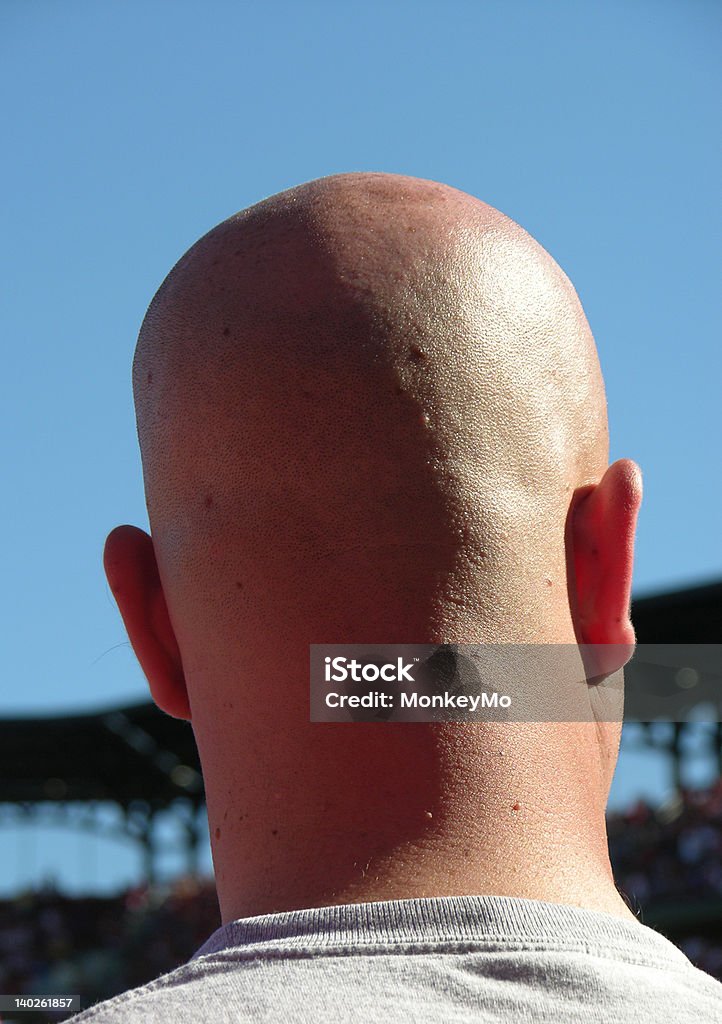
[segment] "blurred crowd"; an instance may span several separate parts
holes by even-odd
[[[166,886],[140,886],[113,897],[74,898],[63,895],[50,886],[0,902],[0,993],[80,993],[84,1006],[153,979],[186,961],[221,923],[213,881],[183,877]],[[653,914],[666,909],[688,916],[687,924],[661,927],[697,966],[722,980],[722,780],[707,790],[686,791],[657,809],[641,801],[622,812],[608,815],[611,858],[618,887],[641,920],[654,926]],[[695,906],[699,905],[700,922],[706,915],[705,927],[695,928]],[[37,1019],[34,1014],[21,1014],[25,1024]]]
[[[678,795],[655,809],[641,800],[622,812],[609,814],[607,818],[610,854],[617,886],[641,920],[665,932],[665,926],[655,924],[656,916],[667,922],[679,917],[680,923],[668,928],[674,941],[696,965],[715,977],[722,979],[722,778],[709,788],[700,790],[682,789]],[[697,933],[682,919],[695,920],[707,919],[704,929]]]
[[[82,1008],[148,981],[179,966],[193,954],[221,923],[215,888],[211,879],[180,878],[168,886],[140,886],[113,897],[67,897],[49,887],[20,894],[12,900],[0,901],[0,992],[10,994],[80,994]],[[16,1017],[25,1024],[38,1020],[63,1020],[67,1013],[53,1015],[44,1011],[41,1016],[26,1011]],[[0,1018],[5,1022],[16,1019],[8,1014]]]

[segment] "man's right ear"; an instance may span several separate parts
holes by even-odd
[[[599,483],[580,489],[575,495],[568,522],[571,611],[579,644],[589,645],[588,652],[599,670],[591,675],[608,675],[622,667],[633,656],[635,636],[630,614],[635,529],[642,498],[642,481],[640,468],[632,460],[622,459],[610,466]]]
[[[132,646],[148,681],[154,701],[164,711],[173,717],[190,720],[191,714],[179,648],[170,619],[158,569],[151,537],[142,530],[132,526],[120,526],[113,530],[106,539],[103,560],[108,583],[117,603]]]

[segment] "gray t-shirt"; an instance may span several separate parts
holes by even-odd
[[[430,1024],[544,1023],[563,1024],[703,1024],[722,1021],[722,984],[698,969],[666,938],[641,923],[571,906],[504,896],[425,897],[275,913],[238,920],[219,928],[184,966],[72,1017],[73,1024],[238,1024],[242,1022],[280,1022],[284,1024]]]

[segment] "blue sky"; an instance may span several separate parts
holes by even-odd
[[[100,3],[4,0],[0,8],[0,80],[4,159],[0,164],[2,219],[0,310],[4,355],[3,433],[9,454],[4,461],[2,631],[4,674],[0,713],[54,713],[144,699],[147,692],[101,570],[104,535],[118,522],[147,526],[132,405],[130,370],[135,338],[150,298],[173,263],[206,230],[242,207],[310,178],[350,170],[379,170],[435,179],[472,193],[515,219],[553,255],[577,288],[599,347],[608,393],[613,457],[632,456],[644,471],[645,499],[639,526],[635,589],[640,594],[722,577],[719,519],[722,485],[718,471],[720,348],[719,120],[721,7],[701,0],[495,2],[233,3],[180,0]],[[665,779],[649,758],[640,761],[622,758],[616,786],[624,798],[646,786],[661,794]]]

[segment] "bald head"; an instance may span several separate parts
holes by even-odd
[[[133,527],[118,527],[105,544],[106,573],[157,704],[174,716],[191,719],[202,760],[217,882],[224,920],[250,913],[368,899],[488,892],[533,896],[627,913],[612,884],[603,815],[619,739],[619,724],[594,721],[478,723],[310,723],[308,700],[308,644],[514,642],[621,645],[634,638],[629,613],[634,526],[640,495],[638,470],[626,459],[608,467],[605,397],[593,339],[573,286],[547,253],[508,217],[468,195],[435,182],[383,174],[349,174],[320,179],[270,198],[220,224],[191,248],[162,284],[143,322],[134,365],[134,389],[152,538]]]
[[[574,489],[598,480],[607,465],[607,429],[603,387],[593,339],[574,288],[546,251],[509,218],[469,195],[435,182],[383,174],[347,174],[321,179],[272,197],[229,219],[204,236],[175,266],[155,297],[142,327],[134,367],[134,385],[148,505],[155,548],[180,645],[204,662],[209,635],[224,630],[248,650],[272,635],[320,642],[569,639],[564,522]]]

